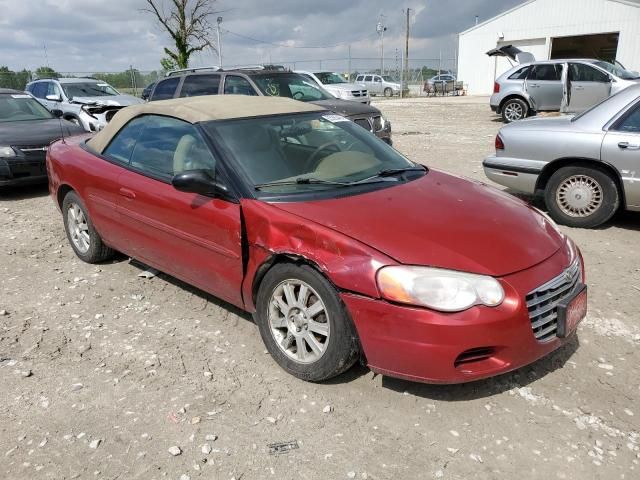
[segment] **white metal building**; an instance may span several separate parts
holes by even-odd
[[[611,61],[616,60],[629,70],[640,71],[640,0],[529,0],[518,6],[459,34],[458,79],[468,85],[469,95],[483,95],[492,93],[494,80],[512,66],[507,58],[487,57],[486,52],[499,46],[514,45],[522,50],[532,52],[537,60],[561,58],[599,58]]]

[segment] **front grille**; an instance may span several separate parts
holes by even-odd
[[[366,91],[368,90],[355,90],[351,92],[354,97],[366,97],[368,92]]]
[[[375,116],[377,117],[373,117],[373,125],[374,131],[378,132],[378,131],[382,130],[383,127],[382,122],[382,118],[379,116]]]
[[[479,347],[477,348],[471,349],[464,352],[459,355],[454,362],[454,367],[456,368],[462,365],[484,361],[493,356],[495,352],[495,348],[491,347]]]
[[[556,337],[558,324],[558,304],[569,297],[573,292],[576,286],[581,280],[581,270],[579,260],[576,260],[573,264],[562,273],[526,296],[526,301],[533,332],[536,339],[541,342],[546,342]]]
[[[371,131],[371,125],[368,119],[364,118],[360,118],[362,119],[355,119],[354,121],[356,124],[369,131]]]

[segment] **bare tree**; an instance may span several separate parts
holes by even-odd
[[[164,50],[167,56],[161,62],[164,68],[172,67],[177,68],[188,68],[190,56],[194,53],[208,48],[217,49],[211,38],[212,30],[212,24],[209,19],[216,14],[214,7],[216,0],[169,0],[170,7],[166,11],[164,0],[145,0],[149,7],[142,10],[154,15],[157,21],[169,34],[175,42],[175,49],[165,47]]]

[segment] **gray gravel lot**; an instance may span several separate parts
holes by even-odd
[[[517,372],[494,379],[459,386],[431,386],[384,378],[359,366],[329,384],[315,385],[299,381],[281,371],[266,353],[251,317],[164,274],[150,279],[137,277],[144,269],[124,258],[96,267],[78,261],[66,241],[60,216],[43,187],[0,192],[0,477],[7,479],[234,479],[387,479],[462,478],[640,479],[640,214],[619,214],[608,227],[592,231],[566,229],[584,251],[590,288],[590,313],[573,342],[551,356]],[[379,106],[393,123],[396,147],[411,158],[430,166],[483,181],[481,159],[492,151],[494,136],[501,125],[488,109],[486,98],[458,98],[379,101]],[[296,440],[298,448],[279,455],[270,454],[269,444]]]

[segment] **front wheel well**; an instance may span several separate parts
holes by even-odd
[[[598,170],[603,172],[610,176],[615,182],[623,207],[626,205],[624,195],[622,180],[618,171],[613,166],[598,160],[579,158],[565,158],[556,160],[546,165],[538,177],[536,184],[536,191],[541,190],[545,190],[550,179],[560,168],[571,166],[575,166]]]
[[[272,255],[259,266],[253,279],[252,292],[252,303],[256,305],[257,294],[261,283],[268,271],[277,264],[287,263],[295,265],[306,265],[312,268],[322,275],[333,285],[333,283],[318,265],[312,261],[300,255],[287,253],[278,253]]]

